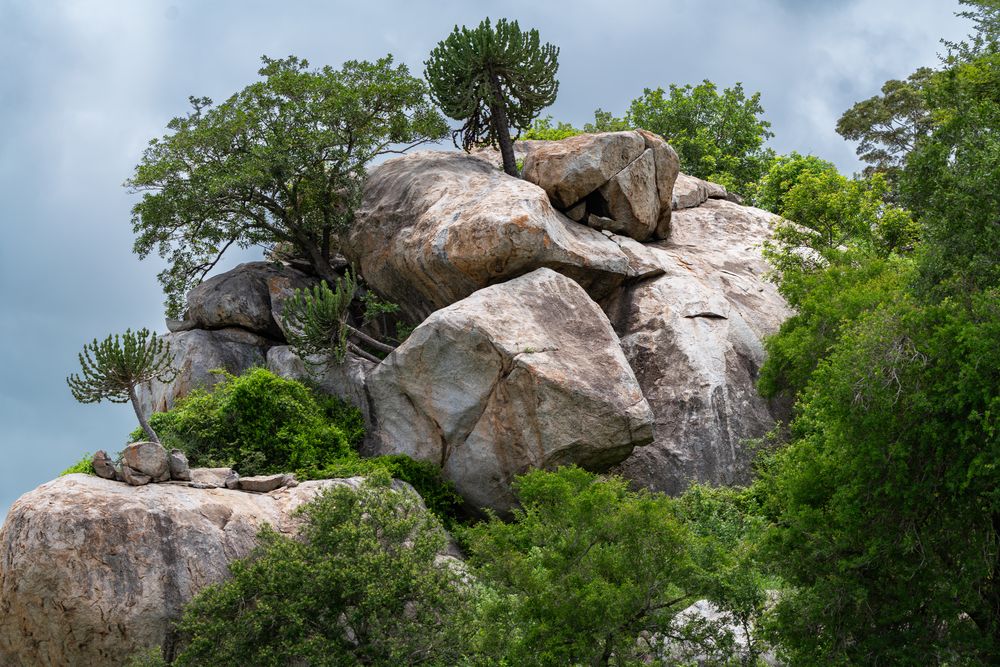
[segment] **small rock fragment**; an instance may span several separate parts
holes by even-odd
[[[99,450],[92,456],[92,466],[96,474],[102,478],[112,480],[116,479],[116,471],[113,462],[104,450]]]
[[[122,464],[120,470],[123,481],[133,486],[142,486],[150,483],[152,480],[151,476],[138,472],[126,464]]]
[[[224,485],[227,489],[235,490],[239,488],[240,478],[239,474],[233,471],[225,478]]]
[[[170,478],[174,480],[189,481],[192,479],[188,460],[184,452],[178,449],[172,449],[168,455]]]

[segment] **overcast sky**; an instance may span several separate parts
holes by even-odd
[[[130,407],[110,404],[80,405],[73,400],[63,378],[78,367],[76,356],[85,342],[132,326],[164,330],[156,260],[139,261],[131,252],[130,197],[122,187],[150,137],[161,136],[170,117],[185,113],[189,94],[221,100],[255,79],[260,56],[300,55],[315,65],[338,65],[347,59],[373,59],[390,52],[419,75],[426,53],[457,24],[477,24],[484,16],[513,18],[560,47],[559,98],[550,111],[558,119],[583,124],[597,106],[620,115],[643,88],[712,80],[724,87],[741,81],[749,92],[758,91],[776,136],[770,144],[780,152],[811,152],[832,160],[847,174],[859,169],[852,148],[833,131],[838,115],[856,101],[875,94],[885,79],[903,77],[919,66],[936,64],[942,38],[956,39],[968,32],[966,22],[954,17],[958,0],[654,0],[492,1],[340,0],[268,2],[248,0],[76,2],[0,0],[0,292],[3,296],[0,331],[0,519],[17,496],[52,478],[87,452],[120,450],[135,421]],[[247,258],[234,256],[223,269]]]

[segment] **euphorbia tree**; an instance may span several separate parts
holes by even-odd
[[[105,399],[114,403],[131,402],[139,422],[150,441],[160,443],[158,437],[139,408],[136,389],[140,384],[155,379],[164,382],[172,381],[178,372],[173,367],[168,343],[144,328],[133,333],[129,328],[123,335],[109,336],[100,342],[96,339],[85,346],[79,357],[83,375],[72,374],[66,379],[74,398],[83,403],[94,403]]]
[[[460,136],[464,150],[483,143],[499,145],[505,173],[518,176],[509,128],[527,129],[542,109],[555,102],[558,86],[555,76],[558,68],[558,48],[548,43],[541,45],[537,30],[522,32],[516,21],[499,20],[494,28],[487,17],[476,29],[455,27],[453,32],[435,47],[425,65],[425,75],[430,85],[432,95],[447,116],[466,122],[453,136],[457,147]]]

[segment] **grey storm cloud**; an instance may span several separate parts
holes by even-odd
[[[86,341],[129,327],[162,328],[162,296],[154,277],[161,267],[155,258],[141,262],[131,253],[130,196],[122,187],[150,137],[161,136],[168,119],[185,112],[189,94],[222,99],[255,79],[260,55],[301,55],[317,65],[376,58],[390,52],[419,74],[427,52],[457,24],[476,24],[485,16],[515,18],[561,48],[559,100],[547,113],[579,125],[598,107],[620,114],[644,88],[712,80],[725,87],[741,81],[749,92],[758,90],[776,136],[770,144],[780,152],[811,152],[833,160],[846,174],[858,169],[852,148],[832,130],[840,113],[856,101],[876,93],[883,81],[937,62],[940,38],[959,39],[968,27],[953,15],[959,3],[941,0],[642,0],[539,2],[374,0],[345,2],[291,0],[284,3],[238,0],[117,2],[0,0],[0,222],[0,287],[3,297],[0,335],[0,519],[18,496],[52,477],[90,451],[120,449],[135,420],[128,406],[75,404],[63,380],[77,365],[76,355]],[[248,257],[234,255],[223,270]]]

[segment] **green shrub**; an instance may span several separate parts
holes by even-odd
[[[93,475],[95,474],[92,464],[92,456],[89,454],[85,454],[78,462],[61,472],[60,476],[77,473],[81,473]]]
[[[475,587],[465,584],[461,570],[436,561],[448,540],[438,521],[423,509],[411,493],[390,490],[388,476],[372,476],[359,490],[344,486],[330,489],[302,508],[306,521],[299,539],[290,539],[267,527],[260,533],[260,545],[250,558],[231,564],[232,579],[203,589],[187,606],[179,626],[183,644],[174,665],[347,665],[460,664],[475,628],[469,621]]]
[[[444,479],[439,468],[432,463],[415,460],[405,455],[387,455],[370,458],[348,457],[321,469],[303,470],[298,472],[299,479],[323,479],[370,475],[377,471],[383,471],[391,477],[404,481],[412,485],[422,498],[429,511],[443,521],[446,526],[452,526],[457,519],[462,500],[458,494],[453,483]]]
[[[302,383],[277,376],[265,369],[255,368],[238,377],[224,373],[224,380],[209,391],[194,390],[169,412],[154,414],[149,420],[167,448],[175,447],[185,452],[192,466],[231,466],[243,475],[264,474],[325,467],[353,454],[352,442],[357,442],[363,429],[357,409],[347,407],[330,397],[320,399]],[[141,433],[133,432],[132,437],[141,437]]]

